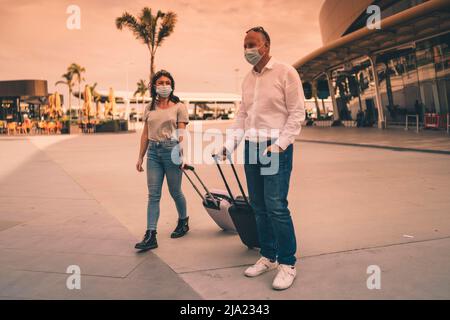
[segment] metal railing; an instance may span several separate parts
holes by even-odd
[[[450,132],[450,113],[447,113],[447,123],[446,128],[447,126],[446,130],[447,128],[447,134],[449,134]]]
[[[415,118],[416,120],[416,131],[418,134],[420,130],[419,123],[419,116],[417,115],[406,115],[406,124],[405,129],[406,131],[409,130],[409,118]]]

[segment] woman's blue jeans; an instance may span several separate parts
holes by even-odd
[[[244,165],[248,188],[250,204],[255,212],[257,228],[261,249],[261,255],[272,260],[278,260],[279,264],[295,265],[296,261],[296,237],[287,199],[293,159],[293,145],[291,144],[284,152],[278,153],[270,153],[267,155],[262,155],[265,148],[273,142],[271,141],[258,143],[254,142],[245,141],[245,165]]]
[[[164,177],[166,176],[170,194],[174,201],[178,212],[179,219],[183,219],[187,217],[186,200],[181,188],[182,179],[181,158],[179,152],[179,145],[177,140],[167,140],[156,142],[150,140],[147,152],[147,177],[148,195],[147,218],[147,230],[156,230],[158,221],[160,214],[160,202]]]

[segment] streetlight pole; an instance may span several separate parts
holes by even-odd
[[[239,70],[240,72],[239,68],[237,68],[234,70],[236,73],[236,93],[238,94],[240,93],[239,86]]]
[[[129,62],[126,62],[126,88],[125,107],[125,116],[127,121],[129,121],[129,109],[130,105],[129,90],[129,66],[134,64],[135,63],[131,61],[127,61]]]

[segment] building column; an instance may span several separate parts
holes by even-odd
[[[333,121],[332,126],[339,126],[342,124],[339,117],[339,112],[335,95],[335,90],[333,84],[331,71],[327,71],[326,74],[328,85],[333,107]]]
[[[18,122],[23,122],[20,106],[20,98],[19,96],[16,100],[17,106],[17,114]]]
[[[312,80],[311,86],[312,84],[312,94],[314,98],[315,105],[317,114],[317,116],[319,116],[321,112],[317,96],[317,82],[313,81]],[[322,101],[323,103],[323,100]]]
[[[385,127],[384,110],[382,104],[381,95],[379,85],[379,80],[378,73],[376,69],[376,56],[369,56],[369,59],[371,63],[371,66],[374,78],[375,85],[376,99],[376,104],[378,112],[378,128],[380,129],[384,129]]]

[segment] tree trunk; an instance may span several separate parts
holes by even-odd
[[[155,56],[152,52],[151,54],[150,71],[150,84],[151,82],[155,72],[154,70],[154,66]]]
[[[81,106],[81,90],[80,92],[81,88],[81,82],[79,79],[78,86],[78,108],[80,112]]]
[[[69,120],[71,120],[71,107],[72,101],[71,103],[72,99],[72,90],[69,89],[69,102],[68,100],[69,106]]]
[[[68,99],[69,107],[69,123],[68,132],[70,135],[71,127],[71,103],[72,99],[71,94],[72,96],[72,91],[70,87],[69,88],[69,95]]]

